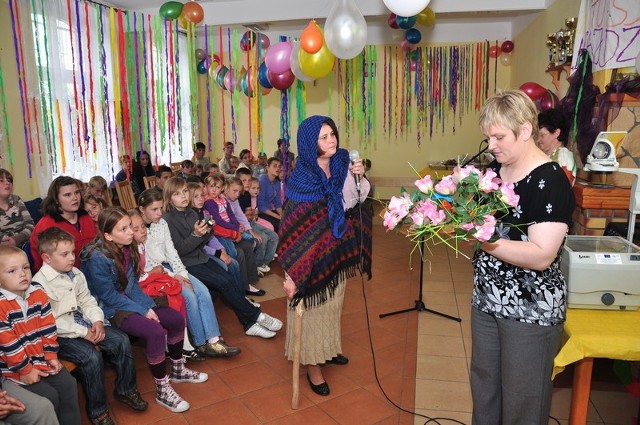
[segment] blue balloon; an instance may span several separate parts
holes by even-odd
[[[267,67],[265,62],[262,62],[258,70],[258,78],[259,82],[264,88],[268,88],[268,89],[272,88],[272,86],[268,79],[268,72]]]
[[[197,72],[200,74],[206,74],[208,69],[207,64],[206,66],[205,60],[203,60],[197,63]]]
[[[414,44],[418,44],[421,40],[421,34],[419,30],[414,28],[412,28],[407,30],[405,34],[405,38],[409,43]]]
[[[397,16],[396,18],[396,22],[399,28],[405,29],[409,29],[415,26],[417,20],[417,16],[405,17]]]

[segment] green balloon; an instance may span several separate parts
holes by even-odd
[[[183,5],[182,3],[175,1],[170,1],[163,4],[160,8],[159,12],[161,16],[167,19],[175,19],[179,17],[182,11]]]

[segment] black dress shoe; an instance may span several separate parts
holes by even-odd
[[[349,360],[349,359],[341,354],[338,354],[338,355],[334,357],[326,362],[327,363],[338,365],[344,365],[348,364]]]
[[[312,383],[312,382],[308,374],[307,375],[307,379],[313,392],[321,396],[326,396],[330,394],[330,389],[326,381],[321,384],[316,385]]]
[[[260,289],[256,290],[258,291],[252,291],[246,290],[245,293],[246,295],[253,296],[263,296],[267,293],[264,290]]]

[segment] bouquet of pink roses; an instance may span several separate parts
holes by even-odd
[[[435,183],[429,175],[414,182],[417,189],[410,194],[402,187],[402,196],[392,196],[384,214],[384,226],[391,230],[407,225],[406,233],[411,240],[417,243],[421,242],[444,243],[458,252],[458,243],[464,241],[477,240],[477,248],[483,241],[494,241],[498,239],[495,230],[497,223],[496,214],[508,212],[509,208],[518,206],[519,196],[514,193],[514,185],[504,183],[492,169],[482,171],[470,165],[463,167],[456,167],[451,175],[446,176]]]

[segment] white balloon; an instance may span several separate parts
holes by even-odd
[[[363,49],[366,44],[367,38],[367,25],[364,17],[353,0],[336,0],[335,4],[331,10],[325,22],[324,29],[324,35],[326,44],[329,50],[337,57],[343,59],[351,59],[358,55]]]
[[[293,73],[295,77],[304,82],[310,82],[314,80],[314,79],[305,74],[300,67],[298,58],[300,49],[300,42],[296,40],[292,42],[292,51],[290,61],[290,68]]]
[[[401,17],[409,17],[414,16],[421,12],[424,8],[425,9],[430,2],[430,0],[383,0],[384,3],[390,11]]]

